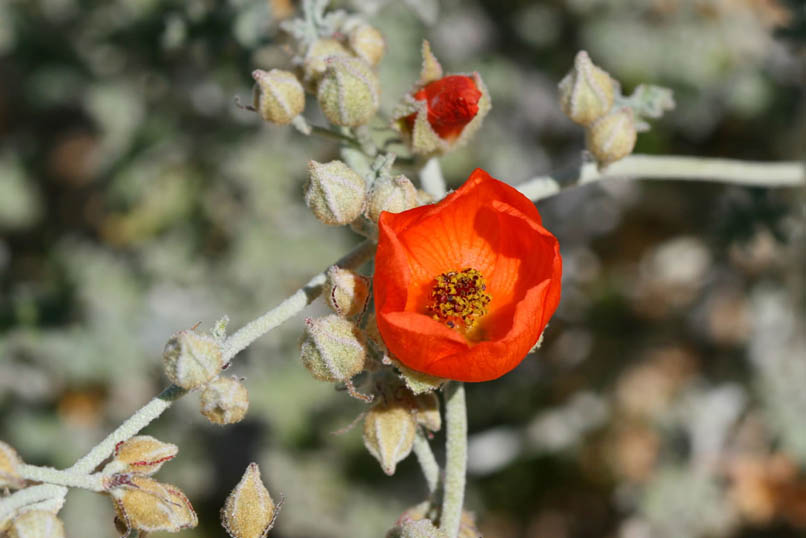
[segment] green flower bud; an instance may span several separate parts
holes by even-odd
[[[337,40],[329,38],[316,40],[309,48],[303,61],[303,73],[306,82],[311,83],[317,82],[325,72],[327,68],[327,64],[326,60],[332,56],[338,56],[351,57],[350,52]]]
[[[348,36],[350,48],[355,52],[357,56],[364,60],[371,66],[375,66],[379,63],[383,56],[385,51],[385,41],[381,33],[375,28],[368,24],[361,24],[351,30]]]
[[[586,129],[586,147],[595,156],[600,169],[629,155],[633,150],[637,136],[632,110],[626,106],[599,119]]]
[[[365,124],[374,116],[379,106],[379,95],[380,91],[378,78],[368,63],[360,59],[341,56],[331,56],[326,60],[327,68],[325,74],[319,84],[317,95],[320,106],[326,118],[333,124],[344,126],[357,126]]]
[[[417,206],[417,190],[409,179],[403,175],[399,175],[393,178],[381,177],[375,180],[368,196],[367,217],[377,224],[381,212],[386,211],[397,213],[410,209]]]
[[[346,382],[365,369],[367,357],[364,334],[352,322],[333,314],[322,318],[312,319],[306,319],[306,327],[301,344],[301,357],[303,364],[317,380],[330,382]]]
[[[366,197],[366,184],[364,178],[340,161],[336,160],[323,164],[312,160],[309,164],[310,177],[305,187],[304,201],[319,220],[325,224],[335,226],[348,224],[360,216],[364,208]]]
[[[362,313],[365,309],[369,296],[369,279],[351,270],[340,268],[334,265],[327,270],[327,279],[325,283],[323,292],[329,306],[339,315],[345,318],[351,318]]]
[[[251,74],[257,84],[253,103],[254,107],[266,121],[283,125],[288,124],[304,110],[305,98],[303,87],[294,74],[287,71],[274,69],[270,71],[256,70]]]
[[[201,395],[201,413],[213,423],[222,425],[237,423],[245,417],[249,404],[247,388],[236,378],[219,377],[207,385]]]
[[[65,533],[64,526],[57,516],[48,511],[42,510],[31,510],[23,513],[12,521],[11,527],[8,530],[8,538],[65,538]]]
[[[580,51],[575,58],[574,67],[562,80],[559,84],[561,106],[564,113],[573,121],[582,125],[589,125],[606,114],[612,106],[614,98],[614,82],[607,72],[594,65],[586,51]]]
[[[211,336],[198,333],[193,330],[184,330],[173,335],[166,345],[163,355],[163,360],[166,374],[172,382],[183,389],[190,390],[198,387],[208,382],[218,375],[224,366],[221,344]]]
[[[416,428],[416,423],[409,406],[404,402],[393,401],[389,402],[380,402],[374,405],[367,414],[364,420],[364,429],[363,436],[364,444],[368,451],[379,461],[384,472],[388,475],[394,474],[397,463],[407,457],[413,446]]]

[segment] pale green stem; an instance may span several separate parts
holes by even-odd
[[[63,498],[67,491],[67,487],[47,484],[32,486],[15,492],[8,496],[0,499],[0,525],[16,511],[20,509],[36,503],[44,502],[59,498]]]
[[[446,193],[446,186],[438,158],[434,157],[427,161],[419,173],[421,186],[427,193],[431,195],[437,200],[442,199]]]
[[[427,484],[429,495],[433,495],[437,488],[439,480],[440,469],[432,451],[430,444],[422,430],[418,430],[414,442],[413,449],[421,468]]]
[[[224,362],[228,362],[239,352],[244,349],[261,336],[280,325],[299,312],[321,294],[322,287],[326,279],[324,271],[314,277],[303,287],[276,307],[246,325],[228,338],[224,345]],[[375,250],[375,243],[366,240],[334,264],[340,267],[353,269],[358,267],[370,258]]]
[[[16,467],[16,471],[25,479],[49,484],[80,488],[98,492],[104,490],[103,483],[103,478],[100,473],[92,474],[91,475],[63,470],[59,470],[51,467],[41,467],[27,464],[23,464]]]
[[[736,185],[766,187],[794,187],[806,185],[806,173],[802,162],[759,162],[679,156],[656,156],[639,154],[630,156],[614,163],[600,171],[595,163],[586,163],[551,175],[535,177],[517,186],[518,190],[535,202],[550,197],[565,189],[614,177],[645,179],[669,179],[722,182]]]
[[[463,383],[452,381],[445,386],[446,447],[446,458],[444,490],[440,522],[440,528],[448,538],[454,538],[458,536],[464,500],[466,477],[467,449],[467,418],[464,387]]]
[[[170,407],[173,402],[183,396],[187,391],[172,384],[140,409],[97,445],[86,455],[79,460],[66,471],[74,473],[89,473],[113,452],[118,443],[126,440],[135,435]]]

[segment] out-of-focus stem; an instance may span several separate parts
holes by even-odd
[[[446,461],[444,487],[444,494],[441,513],[440,528],[448,538],[456,538],[459,531],[465,491],[467,454],[467,418],[464,385],[460,382],[450,382],[445,389],[446,447]]]
[[[436,491],[439,480],[440,469],[431,449],[430,444],[421,430],[418,430],[415,437],[413,449],[420,465],[427,484],[429,495],[431,495]]]
[[[712,181],[745,186],[772,187],[794,187],[806,185],[806,173],[803,162],[762,162],[678,156],[631,155],[612,164],[600,171],[595,163],[585,163],[550,175],[535,177],[517,186],[518,190],[535,202],[552,196],[563,190],[613,177],[621,177],[641,179],[672,179],[696,181]]]
[[[17,472],[25,479],[50,484],[72,487],[76,487],[98,492],[103,491],[102,475],[98,473],[94,474],[87,474],[56,469],[51,467],[43,467],[25,464],[16,467]]]
[[[420,177],[420,182],[423,189],[437,200],[443,199],[447,191],[445,181],[443,176],[438,158],[434,157],[427,161],[419,173]]]

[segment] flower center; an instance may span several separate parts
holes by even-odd
[[[467,268],[458,272],[452,271],[440,274],[435,279],[431,294],[431,302],[428,306],[428,310],[434,319],[445,323],[448,327],[467,330],[473,327],[480,317],[487,313],[487,306],[491,300],[490,294],[486,292],[486,281],[480,272],[472,268]]]

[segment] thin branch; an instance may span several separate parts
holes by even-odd
[[[15,492],[8,496],[0,499],[0,523],[2,523],[16,511],[27,506],[57,498],[63,498],[67,491],[67,487],[47,484],[32,486]]]
[[[89,473],[113,452],[118,443],[126,440],[135,435],[170,407],[173,402],[188,392],[183,389],[172,384],[140,409],[97,445],[86,455],[79,460],[66,471],[73,473]]]
[[[440,470],[439,465],[436,460],[426,437],[421,430],[418,430],[415,439],[413,449],[421,468],[427,483],[429,495],[433,495],[437,488],[439,480]]]
[[[224,346],[224,362],[229,362],[236,354],[250,345],[253,341],[281,324],[299,312],[321,294],[322,287],[325,281],[325,271],[314,277],[303,287],[279,305],[246,325],[228,338]],[[370,258],[375,250],[375,244],[369,240],[360,244],[334,264],[340,267],[353,269],[358,267]]]
[[[22,477],[28,480],[57,485],[80,488],[98,492],[103,491],[103,478],[100,473],[92,474],[91,475],[63,470],[59,470],[51,467],[43,467],[25,464],[21,464],[16,469]]]
[[[627,177],[641,179],[670,179],[723,182],[736,185],[766,187],[794,187],[806,185],[806,173],[802,162],[759,162],[679,156],[632,155],[607,167],[603,170],[598,170],[595,163],[585,163],[551,175],[535,177],[517,186],[518,190],[533,201],[541,200],[552,196],[565,189],[613,177]]]
[[[463,383],[452,381],[445,386],[446,445],[446,460],[444,490],[440,523],[440,528],[448,538],[454,538],[458,536],[464,499],[466,478],[467,450],[467,418],[464,387]]]

